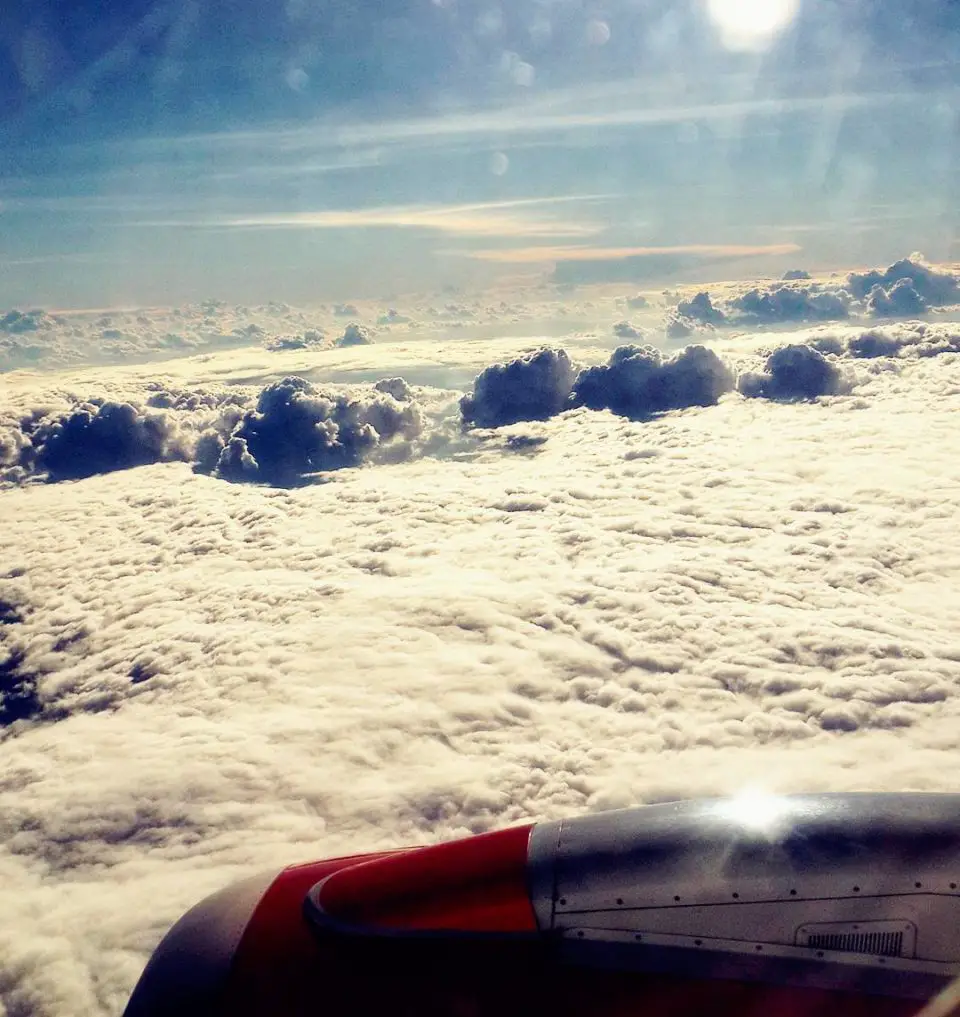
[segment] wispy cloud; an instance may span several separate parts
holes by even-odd
[[[557,246],[535,246],[531,247],[450,252],[481,260],[502,263],[519,264],[567,261],[611,261],[625,258],[650,257],[665,255],[691,255],[715,258],[731,258],[785,255],[799,252],[802,248],[794,243],[762,245],[704,244],[661,246],[617,247]]]
[[[208,217],[200,219],[153,220],[136,222],[131,225],[227,229],[293,229],[320,230],[369,228],[416,229],[463,237],[540,238],[587,237],[601,232],[603,225],[591,218],[560,216],[554,208],[575,205],[590,205],[607,200],[611,195],[569,195],[557,197],[521,199],[504,201],[450,205],[417,204],[356,209],[332,209],[313,211]]]
[[[780,98],[683,105],[649,106],[626,102],[619,108],[577,108],[554,111],[541,105],[509,107],[501,110],[473,112],[442,117],[347,127],[336,133],[340,144],[382,144],[431,138],[492,134],[522,134],[566,131],[578,128],[609,128],[678,123],[693,121],[739,119],[753,115],[776,115],[808,109],[821,111],[825,104],[847,108],[868,104],[876,98],[861,96],[834,96],[826,98]]]
[[[419,145],[487,137],[529,140],[533,135],[558,134],[576,130],[734,120],[755,116],[776,116],[809,110],[820,114],[826,109],[841,110],[886,103],[903,97],[893,93],[844,93],[827,95],[699,101],[678,103],[653,82],[637,79],[629,82],[611,82],[589,89],[559,89],[545,92],[532,99],[491,109],[453,110],[441,114],[397,120],[347,123],[325,120],[295,126],[277,125],[266,128],[151,139],[142,143],[161,150],[172,145],[243,151],[290,153],[307,150],[317,151],[358,146]]]

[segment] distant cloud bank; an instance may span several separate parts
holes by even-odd
[[[154,382],[137,394],[41,399],[15,410],[0,408],[0,485],[69,481],[155,463],[192,463],[194,471],[224,480],[287,487],[309,482],[317,473],[359,466],[369,461],[393,461],[440,453],[455,421],[428,415],[420,397],[430,389],[415,389],[401,377],[386,377],[372,385],[321,387],[294,375],[264,387],[258,394],[239,388],[185,390]],[[620,345],[605,364],[580,367],[563,348],[544,348],[484,369],[459,401],[458,421],[464,432],[548,419],[573,408],[607,411],[637,421],[675,410],[712,406],[729,393],[777,401],[810,400],[849,393],[857,385],[856,363],[885,359],[893,364],[960,352],[960,325],[914,321],[879,325],[861,331],[823,332],[772,350],[758,367],[696,343],[670,356],[649,345]]]
[[[949,272],[938,270],[924,263],[921,256],[916,254],[895,263],[884,270],[849,274],[843,284],[810,282],[810,274],[800,269],[788,270],[780,281],[764,287],[754,287],[729,300],[725,309],[715,306],[708,291],[699,292],[693,299],[678,302],[676,312],[682,320],[711,325],[765,325],[825,321],[839,321],[858,315],[877,318],[918,316],[960,301],[960,278]]]

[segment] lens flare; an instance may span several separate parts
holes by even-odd
[[[720,815],[737,823],[746,828],[768,835],[774,834],[791,811],[790,803],[782,797],[758,789],[748,788],[731,798],[719,804],[717,811]]]
[[[800,0],[707,0],[707,12],[719,31],[722,43],[729,49],[745,51],[765,49],[793,20],[799,11]]]

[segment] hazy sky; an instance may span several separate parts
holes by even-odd
[[[0,11],[0,306],[171,303],[207,297],[246,301],[362,297],[550,273],[558,260],[590,266],[589,277],[623,278],[623,258],[638,283],[680,273],[707,278],[888,260],[917,248],[935,259],[957,257],[960,5],[952,0],[513,0],[208,0],[13,0]]]

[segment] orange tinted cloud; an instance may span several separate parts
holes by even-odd
[[[563,261],[602,261],[669,254],[685,254],[721,258],[786,255],[799,252],[802,248],[793,242],[767,245],[720,245],[702,244],[662,246],[614,247],[545,246],[499,249],[490,249],[462,252],[472,258],[487,261],[515,264],[556,262]]]

